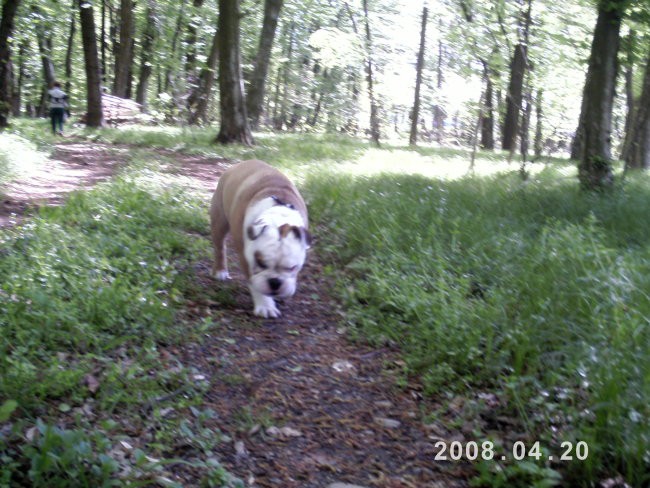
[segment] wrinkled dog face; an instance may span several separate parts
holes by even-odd
[[[284,298],[292,296],[295,292],[297,275],[304,263],[310,239],[308,231],[301,227],[284,224],[278,227],[260,222],[256,222],[247,229],[248,242],[245,248],[245,253],[251,274],[250,281],[251,286],[261,294],[275,298]]]

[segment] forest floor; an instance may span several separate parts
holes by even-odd
[[[233,281],[223,285],[209,277],[210,261],[195,263],[198,290],[224,286],[233,296],[227,303],[214,303],[203,292],[188,298],[182,317],[201,321],[218,309],[221,323],[220,333],[206,336],[203,343],[169,347],[168,353],[195,367],[211,384],[201,408],[212,408],[217,414],[209,427],[221,432],[228,439],[214,448],[221,463],[248,486],[277,488],[347,486],[398,488],[467,486],[471,470],[468,464],[434,461],[438,442],[462,441],[471,432],[450,431],[439,422],[424,424],[423,414],[437,410],[435,402],[423,399],[420,386],[414,382],[398,388],[396,383],[402,364],[396,351],[388,347],[375,349],[350,340],[341,324],[345,313],[331,292],[334,283],[322,273],[323,263],[316,248],[311,250],[296,296],[280,306],[283,313],[280,319],[264,320],[252,316],[250,298],[232,255]],[[30,208],[63,204],[66,193],[109,179],[128,159],[129,147],[95,143],[71,139],[58,143],[49,163],[7,186],[0,207],[0,227],[23,222]],[[229,162],[152,149],[152,157],[172,158],[182,169],[183,176],[194,178],[197,188],[205,190],[206,205],[217,178]],[[186,486],[198,486],[198,480],[191,467],[173,468],[174,474]],[[182,445],[174,456],[183,459]]]

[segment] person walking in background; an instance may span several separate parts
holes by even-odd
[[[63,128],[65,113],[65,111],[68,105],[67,100],[68,98],[66,94],[61,88],[60,83],[55,81],[52,85],[51,89],[48,92],[49,96],[50,114],[53,134],[63,135]]]

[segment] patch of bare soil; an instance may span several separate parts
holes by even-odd
[[[454,438],[439,424],[423,424],[422,413],[431,411],[434,406],[425,404],[416,383],[402,389],[395,386],[395,373],[401,365],[396,352],[387,348],[375,349],[349,341],[340,325],[344,312],[329,292],[334,284],[324,274],[316,256],[312,252],[302,273],[297,295],[281,304],[282,318],[266,320],[251,315],[251,301],[242,278],[223,284],[209,277],[210,263],[199,263],[196,276],[204,288],[225,287],[235,298],[226,304],[194,303],[196,315],[218,314],[222,328],[184,351],[173,351],[211,380],[212,387],[203,406],[219,413],[214,425],[232,440],[216,447],[220,461],[250,486],[293,488],[325,487],[337,482],[369,487],[399,488],[450,487],[466,486],[466,466],[435,461],[435,441]]]
[[[41,206],[54,206],[62,204],[67,194],[75,190],[90,187],[111,177],[125,160],[127,149],[104,144],[80,142],[63,142],[56,145],[52,157],[43,164],[33,168],[28,172],[23,172],[22,176],[2,188],[2,198],[0,202],[0,227],[14,225],[21,222],[28,209],[35,209]]]
[[[418,384],[398,389],[394,379],[401,366],[397,353],[388,348],[376,349],[350,342],[341,326],[344,311],[329,292],[334,284],[324,276],[317,246],[311,251],[295,296],[280,305],[283,317],[270,321],[251,316],[252,303],[232,255],[230,261],[235,279],[225,284],[209,277],[210,262],[196,264],[196,278],[201,291],[197,297],[189,297],[185,317],[198,320],[212,315],[220,327],[201,342],[169,351],[204,374],[212,384],[202,408],[211,408],[218,413],[211,426],[231,439],[214,447],[221,462],[250,487],[298,488],[325,487],[336,482],[372,487],[396,488],[453,487],[466,486],[466,465],[434,461],[436,440],[463,440],[438,424],[424,425],[421,414],[433,411],[434,405],[424,403]],[[28,206],[59,205],[67,193],[109,178],[126,158],[127,147],[97,144],[64,142],[56,146],[53,161],[29,177],[12,183],[0,208],[0,226],[19,222]],[[206,190],[206,203],[218,177],[229,163],[158,150],[157,154],[173,161],[168,170],[196,180],[197,187]],[[199,480],[191,468],[177,466],[174,474],[188,486],[198,486]]]

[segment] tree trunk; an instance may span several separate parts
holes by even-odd
[[[243,88],[243,81],[240,57],[240,15],[239,0],[219,0],[219,16],[217,33],[218,39],[219,61],[219,77],[220,99],[221,127],[216,139],[218,143],[232,143],[237,142],[247,145],[253,145],[253,138],[249,127]]]
[[[422,80],[422,73],[424,65],[425,44],[426,38],[426,26],[428,14],[428,7],[423,7],[420,39],[420,45],[417,59],[416,74],[416,80],[414,102],[411,117],[411,127],[410,131],[409,144],[413,146],[417,143],[418,124],[419,120],[420,102],[420,91]]]
[[[146,16],[147,21],[143,35],[141,54],[140,76],[136,90],[136,102],[140,104],[143,112],[147,112],[147,93],[149,81],[152,71],[152,53],[156,32],[156,5],[155,0],[148,0]]]
[[[612,113],[618,65],[617,60],[620,38],[620,30],[625,0],[601,0],[598,10],[598,17],[592,44],[586,81],[583,93],[583,100],[581,118],[581,132],[578,137],[583,141],[578,166],[578,175],[582,188],[590,190],[605,189],[613,184],[613,176],[611,164],[611,133]]]
[[[373,66],[372,59],[372,43],[368,11],[368,0],[363,0],[363,4],[366,39],[366,70],[368,87],[368,91],[370,103],[370,128],[371,140],[379,147],[380,132],[379,112],[374,90]]]
[[[265,90],[266,79],[270,62],[272,48],[278,21],[283,2],[283,0],[265,0],[264,15],[264,19],[261,33],[259,41],[259,45],[250,82],[247,98],[247,107],[249,119],[252,127],[257,128],[259,124],[259,119],[262,112]]]
[[[285,123],[288,94],[289,77],[293,60],[293,48],[295,32],[295,22],[292,21],[288,28],[288,46],[285,55],[285,59],[282,65],[278,70],[275,104],[273,118],[273,128],[281,131]]]
[[[93,8],[92,3],[88,0],[79,0],[80,18],[86,75],[87,95],[87,110],[86,125],[89,127],[100,127],[104,126],[104,121],[102,108],[101,87],[101,78],[94,19]]]
[[[203,6],[204,0],[193,0],[193,10],[191,18],[187,26],[186,47],[186,59],[185,66],[186,78],[191,87],[196,84],[196,63],[197,51],[196,49],[197,35],[200,19],[198,10]]]
[[[12,113],[15,117],[20,116],[22,103],[21,96],[22,98],[22,89],[25,77],[25,59],[28,46],[28,42],[25,38],[20,44],[18,56],[18,76],[14,83],[12,80]],[[11,71],[15,74],[14,70]]]
[[[35,26],[36,35],[45,85],[41,91],[41,99],[39,104],[38,113],[39,116],[46,116],[46,109],[47,92],[51,87],[56,79],[54,65],[50,57],[52,49],[51,29],[44,24],[45,20],[40,8],[34,4],[32,7],[32,11],[39,20]]]
[[[534,144],[534,156],[536,160],[541,158],[542,154],[543,144],[543,90],[538,88],[536,98],[536,126]]]
[[[506,110],[503,128],[502,141],[502,149],[510,151],[512,153],[515,149],[517,136],[519,132],[519,119],[522,106],[523,89],[526,69],[528,64],[528,54],[529,32],[531,21],[532,0],[528,0],[527,10],[521,13],[519,24],[519,40],[514,48],[514,52],[510,67],[510,79],[508,89],[506,96]]]
[[[133,0],[120,0],[120,6],[119,15],[120,19],[119,26],[119,42],[115,54],[114,82],[112,94],[122,98],[127,98],[129,93],[129,75],[132,69],[133,39],[134,30],[135,26],[133,12]]]
[[[486,82],[484,96],[484,103],[481,112],[482,112],[481,131],[481,141],[480,145],[482,149],[489,150],[494,150],[494,107],[493,100],[494,96],[493,91],[493,85],[489,66],[487,62],[484,62],[484,77]]]
[[[621,150],[621,159],[626,161],[630,143],[630,137],[632,130],[632,126],[635,115],[635,106],[633,80],[634,78],[634,63],[635,31],[631,29],[625,41],[626,51],[626,62],[624,78],[625,78],[625,89],[627,109],[625,124],[625,136]]]
[[[101,32],[100,36],[101,54],[101,71],[102,79],[105,83],[106,77],[106,50],[107,46],[106,35],[106,0],[101,0]]]
[[[520,152],[522,159],[522,163],[525,163],[528,159],[528,153],[530,137],[529,136],[530,123],[532,112],[532,97],[530,92],[528,88],[522,99],[524,103],[523,108],[523,114],[520,132]]]
[[[212,91],[219,51],[219,36],[217,31],[214,37],[206,64],[199,76],[198,84],[193,90],[188,98],[189,118],[189,125],[195,125],[207,122],[207,111]]]
[[[4,0],[2,8],[2,16],[0,20],[0,129],[4,128],[8,126],[8,118],[11,107],[11,95],[12,91],[11,86],[11,56],[9,40],[13,31],[15,16],[20,0]]]
[[[69,33],[65,61],[65,79],[66,77],[64,91],[69,94],[71,89],[72,71],[72,58],[74,43],[74,38],[76,31],[76,0],[72,0],[70,23]]]
[[[176,57],[177,46],[179,33],[181,32],[185,16],[185,10],[186,0],[182,0],[177,18],[176,27],[172,39],[170,51],[168,55],[168,66],[165,72],[164,91],[168,93],[173,84],[172,77],[172,70],[171,65]]]
[[[634,118],[630,125],[629,141],[625,156],[625,169],[646,169],[650,168],[650,56],[646,63],[642,92]]]
[[[510,80],[506,97],[506,110],[503,129],[502,140],[502,149],[510,151],[515,148],[516,139],[519,128],[519,116],[522,105],[523,89],[523,85],[527,60],[527,46],[519,42],[515,47],[514,55],[510,67]]]
[[[433,126],[435,131],[435,138],[437,143],[440,144],[444,137],[445,111],[441,105],[441,101],[439,99],[433,109],[433,114],[434,122]],[[438,42],[438,59],[436,69],[436,83],[437,93],[440,94],[442,90],[443,82],[443,69],[442,71],[443,64],[444,46],[441,38]],[[442,21],[439,19],[439,30],[442,31]]]

